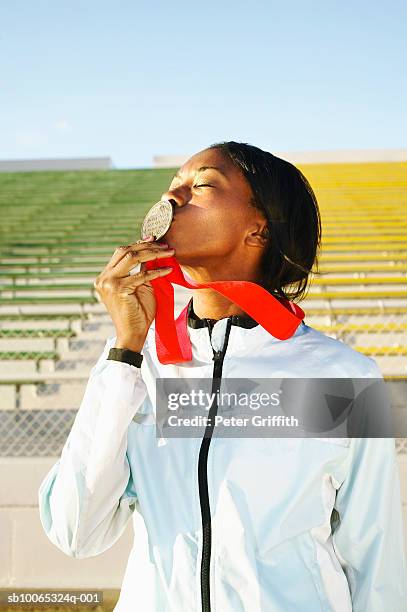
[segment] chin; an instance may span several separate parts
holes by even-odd
[[[158,242],[166,243],[167,244],[169,248],[174,248],[175,250],[175,256],[176,258],[179,253],[181,255],[187,253],[189,249],[188,250],[188,245],[182,244],[182,241],[177,240],[177,238],[168,234],[165,234]]]

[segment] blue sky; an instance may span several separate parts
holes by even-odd
[[[193,154],[213,142],[232,139],[250,143],[270,151],[301,151],[370,148],[401,148],[407,146],[407,88],[405,75],[407,2],[367,0],[313,1],[208,0],[204,3],[191,1],[69,0],[1,0],[0,13],[0,159],[11,159],[110,155],[117,167],[149,167],[154,154]]]

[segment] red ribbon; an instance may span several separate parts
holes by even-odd
[[[156,300],[155,333],[157,355],[161,364],[171,364],[192,361],[192,349],[187,326],[187,318],[188,304],[182,311],[174,321],[174,290],[172,283],[191,289],[211,288],[235,303],[274,337],[283,340],[291,337],[305,316],[304,311],[295,303],[282,298],[277,299],[262,287],[255,283],[247,281],[215,281],[203,283],[198,283],[190,278],[186,279],[175,257],[171,256],[145,262],[145,269],[149,270],[161,267],[172,266],[173,270],[165,276],[156,278],[150,281],[154,291]]]

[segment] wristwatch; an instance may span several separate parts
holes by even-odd
[[[134,366],[140,368],[143,360],[143,356],[141,353],[125,348],[110,348],[109,353],[107,359],[124,362]]]

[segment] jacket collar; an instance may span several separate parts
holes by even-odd
[[[188,327],[194,328],[194,329],[212,326],[217,322],[213,319],[199,318],[196,314],[193,309],[193,298],[191,298],[188,304],[187,317]],[[227,319],[231,319],[231,324],[236,326],[241,327],[248,329],[254,328],[260,324],[250,316],[246,314],[247,315],[232,315]]]

